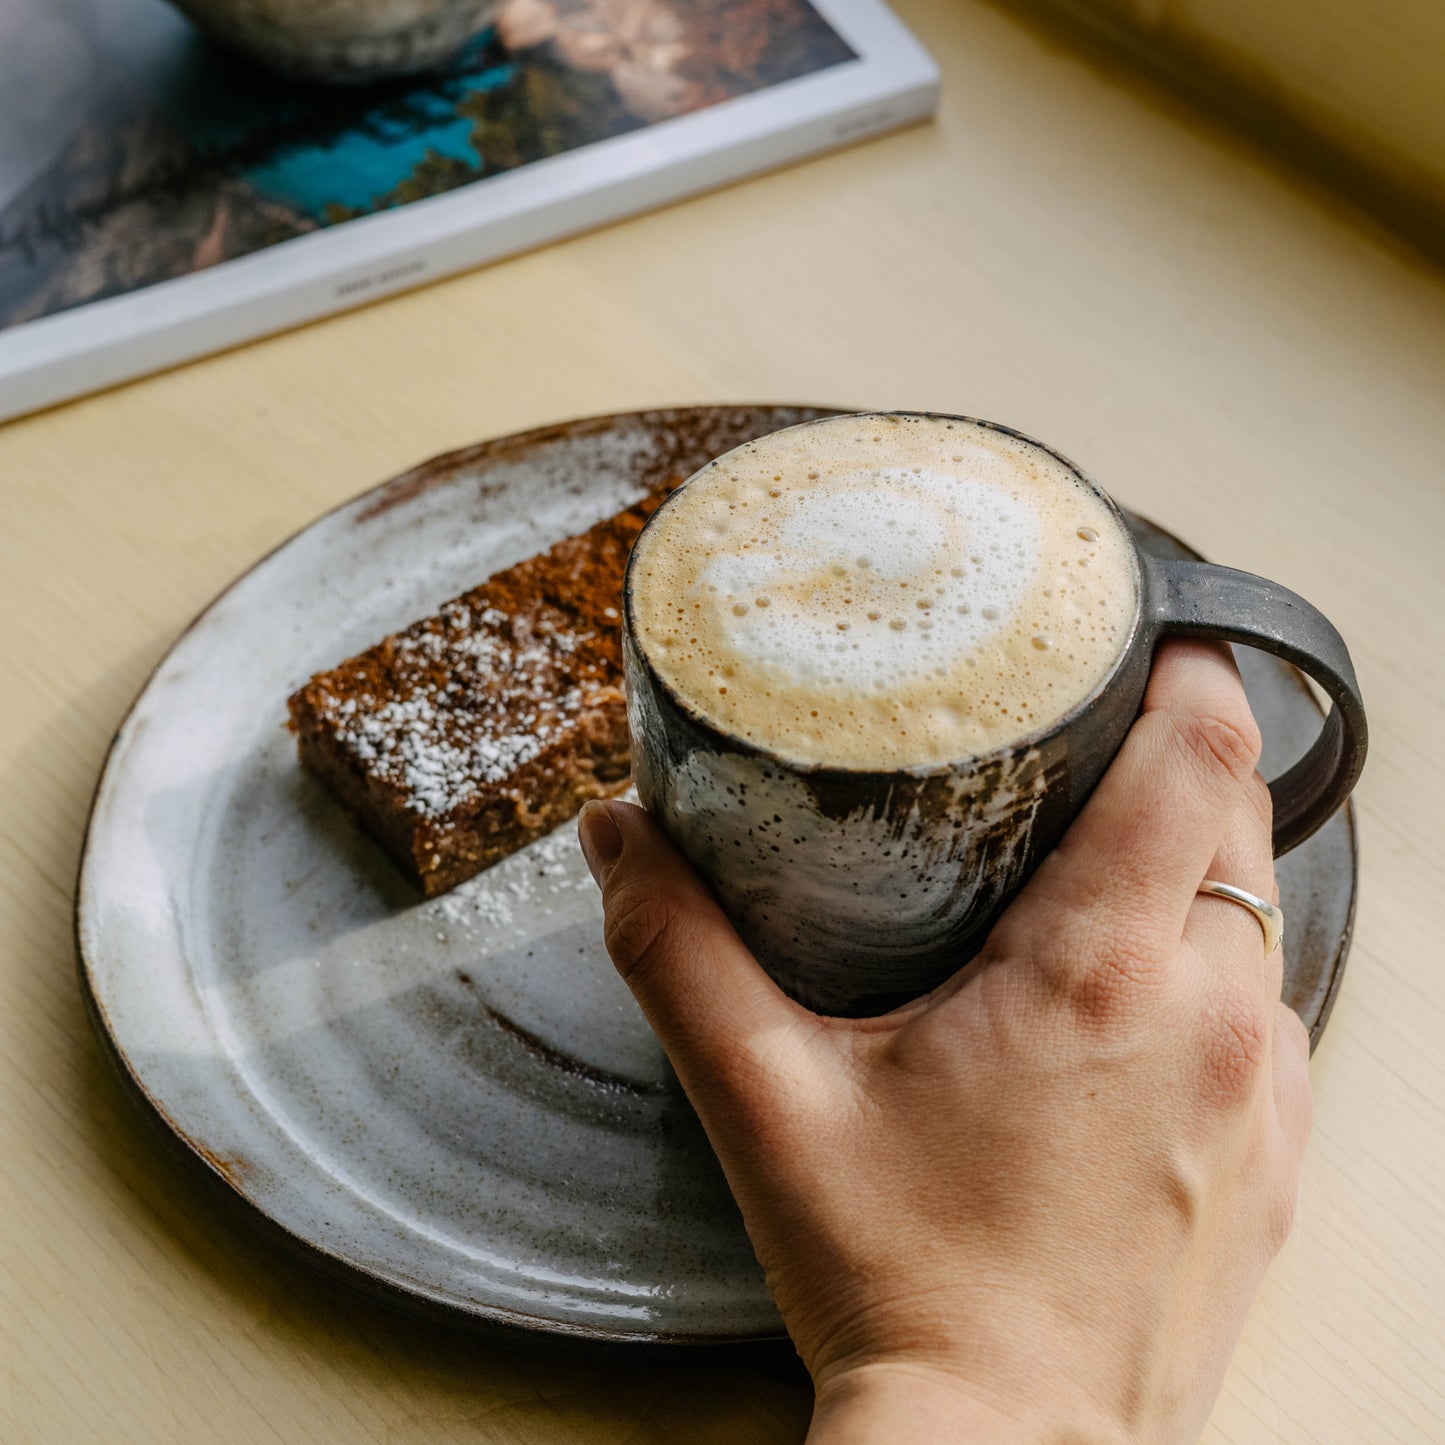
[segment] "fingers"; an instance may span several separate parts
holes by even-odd
[[[1218,897],[1196,893],[1185,924],[1184,939],[1200,957],[1208,973],[1219,977],[1234,965],[1259,981],[1265,997],[1271,1002],[1279,1000],[1283,970],[1283,947],[1263,955],[1261,930],[1257,921],[1240,905]],[[1257,772],[1246,786],[1207,872],[1209,879],[1231,884],[1277,903],[1271,832],[1272,806],[1268,786]]]
[[[762,970],[698,876],[679,855],[643,808],[620,802],[588,802],[579,819],[579,836],[585,857],[603,895],[606,945],[617,969],[634,994],[689,1092],[735,1070],[746,1055],[766,1047],[767,1036],[813,1017],[785,995]]]
[[[1172,640],[1160,645],[1141,712],[1119,752],[1040,877],[1051,897],[1109,920],[1111,933],[1128,932],[1130,945],[1157,955],[1172,954],[1181,936],[1193,899],[1240,803],[1259,756],[1260,738],[1231,655],[1223,644]]]

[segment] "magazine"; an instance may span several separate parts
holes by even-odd
[[[496,21],[438,74],[355,86],[317,86],[281,79],[208,40],[164,0],[6,0],[0,7],[0,420],[375,298],[928,116],[937,101],[935,65],[880,0],[506,0]]]

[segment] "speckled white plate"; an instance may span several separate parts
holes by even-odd
[[[489,575],[625,506],[662,476],[682,476],[737,442],[819,413],[795,407],[675,410],[587,420],[486,444],[427,463],[326,516],[247,572],[181,638],[147,685],[118,733],[95,796],[76,903],[83,987],[98,1030],[125,1079],[172,1137],[274,1232],[317,1266],[409,1306],[469,1324],[501,1324],[603,1340],[717,1344],[775,1339],[782,1330],[721,1174],[662,1053],[604,955],[597,899],[568,826],[441,899],[424,903],[297,764],[284,699],[298,684]],[[1279,868],[1291,931],[1286,995],[1318,1035],[1340,978],[1355,897],[1352,820],[1343,813]],[[1278,769],[1318,727],[1318,710],[1291,668],[1249,654],[1246,679]]]

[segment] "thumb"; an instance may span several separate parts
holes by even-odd
[[[589,801],[579,816],[579,838],[586,861],[603,894],[606,945],[612,959],[662,1043],[689,1094],[734,1072],[747,1056],[757,1057],[769,1038],[813,1017],[768,978],[706,887],[644,809],[630,803]]]

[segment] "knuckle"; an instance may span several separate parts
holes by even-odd
[[[1184,746],[1212,771],[1221,771],[1237,782],[1242,782],[1255,773],[1262,748],[1262,740],[1258,726],[1246,707],[1235,713],[1196,713],[1177,719],[1176,726]]]
[[[1153,998],[1162,975],[1158,956],[1138,939],[1136,931],[1117,919],[1104,924],[1082,922],[1072,936],[1077,946],[1061,961],[1066,993],[1077,1015],[1086,1022],[1104,1028],[1114,1027],[1137,1011],[1145,1000]]]
[[[1014,905],[993,928],[986,950],[991,957],[1026,957],[1053,997],[1071,1009],[1082,1022],[1106,1029],[1129,1017],[1147,999],[1155,995],[1168,961],[1159,945],[1157,922],[1145,906],[1131,908],[1125,895],[1094,896],[1071,889],[1035,889],[1026,910]]]
[[[1112,1029],[1129,1016],[1134,993],[1131,977],[1113,965],[1096,965],[1077,972],[1069,979],[1067,995],[1076,1015],[1085,1022],[1101,1029]]]
[[[1205,1023],[1201,1060],[1204,1093],[1222,1107],[1237,1107],[1253,1096],[1269,1058],[1270,1012],[1253,993],[1240,989],[1223,997]]]

